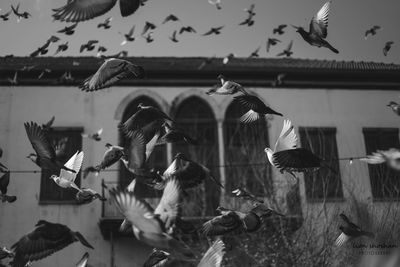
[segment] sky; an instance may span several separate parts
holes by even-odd
[[[232,52],[238,57],[247,57],[260,45],[260,57],[274,57],[285,48],[289,42],[293,40],[293,57],[298,58],[386,62],[400,64],[400,36],[399,32],[400,20],[398,13],[400,6],[400,0],[333,0],[331,7],[327,40],[341,52],[337,55],[329,50],[308,45],[292,27],[288,27],[285,34],[277,37],[283,42],[266,54],[265,43],[268,37],[272,37],[272,29],[280,24],[292,24],[307,28],[311,19],[324,4],[325,0],[222,0],[222,9],[218,10],[206,0],[150,0],[134,14],[126,18],[121,17],[118,4],[109,12],[102,16],[79,24],[74,35],[68,36],[55,32],[70,24],[52,20],[52,9],[64,5],[68,0],[0,0],[1,15],[7,12],[12,4],[20,3],[20,11],[30,11],[32,18],[18,22],[15,16],[11,15],[9,21],[0,21],[1,42],[0,55],[14,54],[16,56],[27,56],[46,41],[52,34],[61,38],[60,43],[68,41],[70,48],[58,56],[96,56],[96,51],[79,53],[80,45],[92,39],[100,41],[100,45],[104,46],[109,50],[104,54],[114,54],[122,50],[127,50],[130,56],[165,56],[186,57],[190,56],[223,57]],[[158,26],[153,35],[154,43],[147,44],[140,35],[146,20]],[[197,34],[187,33],[178,37],[179,43],[174,43],[168,39],[173,31],[189,25],[197,30]],[[247,14],[244,9],[255,3],[255,24],[251,27],[237,25],[246,18]],[[135,31],[136,40],[121,47],[120,44],[123,39],[122,33],[127,33],[134,24],[136,26]],[[379,25],[383,28],[374,36],[364,41],[364,32],[374,25]],[[220,36],[200,36],[212,27],[225,26]],[[108,18],[112,17],[111,30],[97,29],[97,24]],[[181,21],[160,25],[168,14],[175,14]],[[382,49],[386,41],[395,41],[387,57],[383,56]],[[53,55],[58,45],[53,43],[48,55]]]

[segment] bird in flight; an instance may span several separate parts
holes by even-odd
[[[278,27],[273,29],[273,34],[276,34],[280,35],[284,34],[284,29],[288,26],[285,24],[280,24],[282,25],[278,25]]]
[[[397,103],[393,101],[391,101],[387,106],[391,108],[394,113],[400,116],[400,105]]]
[[[214,5],[219,11],[222,7],[221,6],[221,0],[208,0],[208,2],[212,5]]]
[[[77,152],[66,162],[64,166],[68,169],[74,170],[76,172],[72,173],[63,169],[60,170],[60,172],[59,176],[55,175],[51,175],[50,178],[51,179],[59,186],[63,188],[73,188],[77,190],[77,191],[81,191],[81,189],[75,184],[75,180],[81,168],[83,160],[84,154],[82,150],[81,152]]]
[[[63,33],[67,35],[71,35],[75,33],[75,29],[78,24],[79,23],[75,23],[70,26],[67,26],[62,29],[56,32],[60,33]]]
[[[254,95],[246,94],[234,97],[234,101],[235,101],[242,106],[247,109],[249,109],[249,111],[242,116],[239,120],[244,123],[251,123],[256,121],[262,118],[267,118],[265,117],[269,114],[275,114],[273,115],[284,116],[280,113],[275,111],[269,107],[265,105],[265,104],[261,99]]]
[[[373,152],[372,155],[369,155],[364,158],[362,158],[359,160],[370,164],[378,164],[387,163],[388,166],[394,170],[399,171],[400,171],[400,150],[395,148],[392,148],[388,150],[377,150],[377,152]]]
[[[9,19],[9,15],[11,14],[12,10],[7,11],[9,12],[0,15],[0,18],[4,21],[8,21]]]
[[[68,0],[67,4],[59,8],[53,9],[53,18],[57,20],[69,22],[78,22],[88,20],[102,15],[106,13],[114,7],[117,1],[118,0],[89,0],[91,1],[83,0]],[[126,17],[135,13],[140,6],[141,2],[140,0],[119,0],[120,4],[120,10],[122,17]]]
[[[163,24],[164,24],[171,21],[172,22],[180,21],[178,20],[180,19],[176,16],[172,14],[171,14],[167,16],[162,23]]]
[[[143,36],[149,31],[155,30],[156,29],[156,25],[150,22],[146,21],[145,24],[145,25],[141,34]]]
[[[221,84],[220,86],[216,86],[208,90],[206,93],[208,95],[218,94],[219,95],[232,95],[237,93],[240,92],[244,94],[248,94],[247,92],[242,85],[233,81],[226,79],[226,77],[220,74],[217,78],[220,80]]]
[[[19,3],[16,8],[12,5],[11,4],[11,8],[13,12],[17,17],[19,19],[17,20],[18,22],[22,19],[21,18],[27,19],[32,16],[31,15],[31,14],[25,11],[26,12],[20,13],[19,12]]]
[[[282,53],[277,54],[277,56],[283,56],[290,57],[293,53],[292,49],[293,43],[293,41],[291,40],[286,49],[281,52]]]
[[[189,26],[183,26],[185,27],[181,27],[179,31],[179,34],[183,34],[185,32],[192,33],[196,33],[196,31],[193,27]]]
[[[97,40],[90,40],[86,43],[81,45],[80,48],[80,53],[81,53],[85,50],[90,51],[94,50],[95,46],[95,44],[99,43],[99,41]]]
[[[125,39],[121,42],[121,46],[125,45],[127,42],[131,42],[135,40],[134,36],[133,36],[135,28],[135,24],[129,31],[127,34],[124,34]]]
[[[26,122],[24,124],[27,135],[29,139],[36,154],[31,153],[27,157],[37,165],[43,169],[49,170],[58,173],[62,169],[75,173],[76,171],[66,167],[62,163],[58,161],[56,156],[56,152],[54,148],[51,144],[49,138],[48,140],[47,132],[42,129],[37,123],[31,122]]]
[[[126,60],[115,58],[111,58],[104,61],[104,62],[100,67],[95,74],[87,78],[79,87],[82,91],[89,92],[95,91],[106,88],[112,86],[122,79],[130,77],[134,77],[139,79],[144,78],[144,69],[140,66],[132,63]]]
[[[377,34],[377,31],[381,29],[382,28],[378,25],[374,25],[374,26],[366,31],[364,36],[365,40],[367,39],[369,35],[373,36]]]
[[[103,130],[103,128],[100,129],[96,132],[92,134],[86,134],[84,133],[80,135],[84,138],[88,138],[91,139],[95,141],[101,141],[101,137]]]
[[[259,56],[259,51],[261,47],[257,47],[249,56],[248,58],[258,58]]]
[[[388,41],[387,43],[386,41],[384,48],[383,47],[383,52],[384,56],[387,56],[388,53],[394,43],[393,41]]]
[[[327,36],[328,20],[329,13],[331,1],[327,1],[319,11],[316,16],[313,17],[310,23],[310,27],[308,32],[302,27],[293,26],[306,42],[313,46],[321,47],[325,47],[329,49],[336,54],[340,52],[336,49],[329,43],[325,40]]]
[[[213,35],[212,34],[218,35],[222,32],[221,31],[224,27],[225,26],[220,26],[218,27],[212,27],[210,30],[203,34],[203,36]]]
[[[68,42],[62,44],[60,44],[57,49],[55,53],[55,55],[61,52],[63,52],[67,50],[68,48]]]
[[[154,38],[151,36],[153,36],[153,32],[150,32],[146,35],[142,37],[147,41],[145,42],[150,43],[154,41]]]
[[[266,45],[266,50],[268,54],[272,45],[273,46],[274,46],[281,42],[279,39],[273,38],[268,38]]]
[[[245,20],[238,24],[241,25],[247,25],[249,27],[254,25],[255,21],[254,22],[253,18],[255,14],[255,13],[250,12],[249,11],[248,16]]]
[[[341,247],[342,246],[348,241],[352,239],[357,238],[362,236],[366,236],[370,238],[374,238],[375,236],[374,234],[370,232],[364,231],[358,226],[352,222],[350,220],[345,214],[342,213],[338,216],[340,216],[344,223],[344,226],[340,224],[339,228],[341,231],[341,233],[337,239],[336,238],[335,245]]]
[[[93,249],[93,247],[84,237],[81,233],[73,231],[65,225],[56,223],[52,223],[44,220],[39,220],[35,226],[36,228],[31,232],[25,235],[11,247],[15,256],[13,260],[12,266],[17,267],[24,267],[29,262],[37,261],[43,259],[75,242],[79,241],[80,243],[89,248]]]
[[[107,29],[111,28],[111,25],[110,24],[113,18],[111,17],[107,18],[104,22],[99,23],[97,26],[97,28],[102,28]]]
[[[177,37],[176,39],[177,31],[175,30],[172,35],[173,36],[169,36],[169,39],[173,42],[178,42],[178,41]]]

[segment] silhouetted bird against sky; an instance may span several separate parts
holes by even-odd
[[[387,43],[386,41],[384,48],[383,47],[383,52],[384,56],[388,56],[387,55],[391,48],[394,43],[393,41],[388,41]]]
[[[364,38],[367,39],[369,35],[373,36],[377,34],[377,31],[381,29],[381,27],[377,25],[374,25],[374,26],[366,31],[365,34]]]
[[[394,113],[400,116],[400,105],[397,103],[393,101],[391,101],[387,106],[391,108]]]
[[[249,27],[254,25],[255,21],[253,19],[253,15],[254,17],[253,13],[249,13],[247,18],[243,21],[240,23],[238,24],[241,25],[245,25],[249,26]]]
[[[55,116],[52,116],[49,121],[48,121],[44,124],[42,124],[42,130],[47,131],[49,131],[53,124],[55,120]]]
[[[280,35],[284,34],[284,30],[287,26],[286,24],[282,24],[280,25],[276,28],[273,29],[273,34],[278,34]]]
[[[9,12],[0,15],[0,18],[4,21],[8,21],[9,19],[9,15],[11,14],[12,10],[7,11]]]
[[[68,48],[68,42],[67,42],[63,44],[61,44],[59,45],[55,53],[55,55],[61,52],[63,52],[67,50]]]
[[[124,34],[125,39],[121,42],[121,46],[125,45],[127,42],[131,42],[135,40],[134,36],[133,36],[135,28],[135,24],[129,31],[127,34]]]
[[[400,171],[400,150],[395,148],[390,148],[392,149],[384,150],[377,150],[377,152],[373,152],[372,155],[369,155],[364,158],[362,158],[359,160],[370,164],[378,164],[387,163],[389,167],[397,171]]]
[[[79,24],[77,23],[73,24],[71,26],[67,26],[62,29],[56,32],[61,33],[65,33],[66,35],[70,35],[74,34],[76,26]]]
[[[76,265],[76,267],[86,267],[87,265],[87,263],[89,258],[89,254],[90,253],[86,252],[79,261]]]
[[[106,60],[100,67],[95,74],[87,78],[79,87],[82,91],[90,92],[113,86],[115,84],[119,81],[126,78],[130,77],[134,77],[140,79],[144,77],[144,70],[141,66],[137,65],[125,60],[115,58],[111,58]]]
[[[196,31],[193,27],[189,26],[184,26],[186,27],[181,27],[179,31],[179,34],[183,34],[185,32],[192,33],[196,33]]]
[[[164,24],[171,21],[172,22],[179,21],[179,18],[172,14],[171,14],[167,16],[162,23],[163,24]]]
[[[149,30],[151,31],[156,29],[156,25],[150,22],[146,21],[143,29],[141,35],[144,36]]]
[[[275,38],[268,38],[267,42],[266,43],[266,52],[269,53],[271,46],[273,46],[277,45],[278,41],[280,43],[281,41]]]
[[[326,41],[328,24],[328,18],[331,1],[327,1],[324,5],[319,11],[315,17],[311,20],[310,25],[309,32],[305,31],[302,27],[293,26],[306,42],[313,46],[321,47],[325,47],[329,49],[336,54],[340,52],[336,49]]]
[[[87,247],[93,249],[89,242],[84,238],[82,234],[78,232],[74,232],[66,226],[58,223],[53,223],[43,220],[39,220],[35,229],[31,232],[25,235],[16,243],[11,247],[15,255],[12,265],[14,267],[24,267],[29,262],[37,261],[47,257],[56,252],[59,251],[73,243],[78,241]]]
[[[274,150],[268,147],[264,150],[267,155],[268,159],[272,166],[274,166],[279,169],[281,173],[287,172],[293,176],[297,183],[297,178],[293,172],[304,172],[308,171],[315,170],[321,167],[321,159],[319,158],[310,151],[304,148],[297,148],[297,136],[294,131],[294,128],[291,124],[291,120],[284,120],[284,124],[281,132],[276,142]]]
[[[147,41],[145,42],[150,43],[154,41],[154,38],[151,36],[153,36],[153,32],[150,32],[146,35],[142,37]]]
[[[261,47],[256,48],[251,54],[250,54],[248,58],[258,58],[259,56],[259,51]]]
[[[20,4],[19,3],[15,9],[13,5],[11,5],[11,8],[14,14],[17,16],[18,20],[18,21],[22,18],[27,19],[32,16],[31,15],[31,14],[27,12],[26,11],[21,13],[19,12],[19,8]]]
[[[103,53],[107,51],[107,48],[103,46],[99,46],[97,50],[97,55],[95,56],[100,57],[102,54]]]
[[[37,123],[29,122],[24,123],[24,124],[27,135],[31,143],[34,150],[35,150],[36,154],[29,154],[27,157],[31,159],[35,164],[43,169],[49,170],[55,173],[57,173],[62,169],[69,171],[75,172],[75,171],[66,167],[60,162],[56,159],[56,153],[47,136],[46,132],[42,130],[42,129]]]
[[[341,213],[340,216],[344,223],[344,226],[340,224],[339,228],[341,231],[341,233],[337,239],[336,238],[335,245],[337,246],[341,246],[351,239],[358,238],[356,237],[366,236],[370,238],[374,238],[375,236],[373,233],[364,231],[358,226],[349,220],[349,219],[345,214]]]
[[[97,26],[97,28],[102,28],[107,29],[111,28],[111,25],[110,24],[113,18],[111,17],[107,18],[104,22],[99,23]]]
[[[90,40],[86,43],[81,45],[80,48],[80,53],[81,53],[86,50],[89,51],[90,51],[94,50],[95,46],[95,44],[99,43],[99,41],[97,40]]]
[[[232,95],[237,93],[240,92],[244,94],[248,94],[247,93],[243,86],[238,83],[235,82],[227,79],[223,75],[219,75],[217,78],[220,80],[221,84],[220,86],[216,86],[210,89],[206,92],[207,95],[211,95],[215,94],[222,95]]]
[[[277,56],[283,56],[290,57],[293,53],[292,49],[293,43],[293,41],[291,40],[286,49],[281,52],[282,53],[277,54]]]
[[[39,55],[44,55],[48,53],[48,49],[51,43],[52,43],[49,39],[45,44],[40,47],[30,54],[30,57],[35,57]]]
[[[254,16],[257,14],[254,12],[255,8],[255,4],[251,4],[249,8],[245,8],[244,11],[246,11],[249,15]]]
[[[82,150],[81,152],[77,152],[63,165],[68,169],[70,169],[75,171],[74,173],[61,169],[60,172],[59,176],[53,174],[50,177],[57,185],[63,188],[73,188],[79,191],[81,191],[79,187],[75,184],[75,180],[81,168],[84,156],[84,154]]]
[[[212,27],[210,30],[203,34],[203,36],[213,35],[212,34],[218,35],[222,32],[220,31],[226,26],[222,26],[218,27]]]
[[[177,31],[175,30],[172,35],[173,36],[169,36],[169,39],[173,42],[178,42],[178,41],[177,37],[176,39]]]
[[[219,10],[222,8],[221,5],[221,0],[208,0],[209,3],[213,5]]]
[[[245,108],[250,110],[248,112],[243,115],[240,119],[241,122],[246,123],[251,123],[263,118],[266,118],[266,115],[271,114],[280,116],[284,116],[280,113],[275,111],[269,107],[265,105],[265,104],[261,99],[254,95],[245,94],[247,95],[242,95],[234,97],[234,101],[235,101]]]
[[[53,18],[57,20],[69,22],[78,22],[88,20],[102,15],[106,13],[113,8],[117,1],[118,0],[93,0],[89,1],[81,0],[68,0],[67,4],[59,8],[53,9]],[[120,11],[123,18],[132,14],[139,8],[140,4],[140,0],[119,0],[120,4]]]
[[[108,143],[106,145],[107,149],[104,154],[101,163],[92,169],[94,172],[98,172],[111,166],[120,160],[120,158],[124,156],[125,155],[124,150],[125,149],[119,146],[115,146]]]

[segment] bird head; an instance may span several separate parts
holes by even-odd
[[[26,157],[28,158],[34,162],[36,161],[37,157],[37,155],[33,153],[31,153]]]
[[[264,152],[268,155],[272,155],[274,153],[272,149],[268,147],[267,146],[264,150]]]

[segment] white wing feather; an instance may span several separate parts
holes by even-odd
[[[281,132],[276,142],[274,152],[276,152],[284,150],[295,149],[297,145],[297,136],[294,131],[294,127],[292,125],[290,120],[284,120],[284,124]]]
[[[82,165],[84,154],[84,153],[82,150],[80,153],[76,152],[67,162],[64,166],[75,171],[77,173],[73,173],[63,169],[61,169],[60,173],[60,177],[61,177],[69,181],[74,182],[76,178],[76,177],[80,170]]]
[[[198,265],[198,267],[218,267],[221,265],[223,257],[225,253],[225,247],[224,243],[220,240],[218,240],[214,242],[214,243],[206,252]]]
[[[167,183],[160,201],[157,207],[153,213],[160,215],[160,219],[164,224],[166,229],[172,226],[178,214],[179,205],[180,197],[180,189],[179,182],[175,179],[170,179]]]

